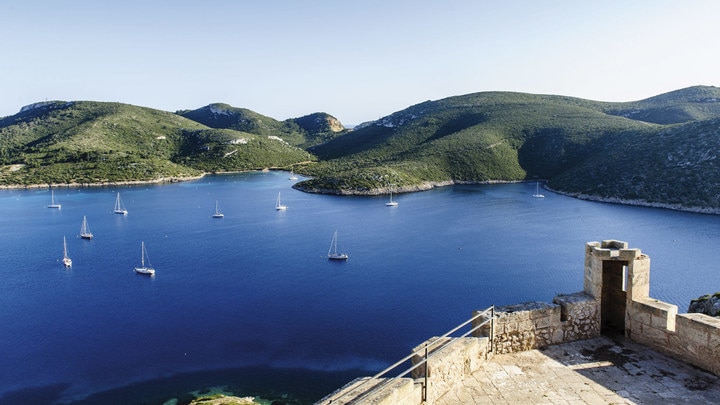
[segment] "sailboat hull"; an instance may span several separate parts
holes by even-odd
[[[328,257],[329,260],[335,260],[339,261],[344,260],[348,260],[348,255],[346,254],[329,254]]]
[[[82,234],[80,235],[82,239],[91,240],[93,237],[93,235],[91,234]]]
[[[134,270],[136,273],[144,275],[153,275],[155,274],[155,270],[153,268],[145,267],[138,267],[134,268]]]

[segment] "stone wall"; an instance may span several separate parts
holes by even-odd
[[[478,336],[490,336],[494,328],[493,343],[493,354],[502,354],[530,350],[564,342],[591,338],[599,335],[599,302],[589,295],[583,292],[555,296],[553,303],[533,302],[495,308],[494,327],[487,325],[479,329]],[[479,318],[476,322],[477,325],[486,319]]]
[[[637,342],[685,362],[704,369],[720,377],[720,319],[697,313],[677,314],[677,306],[650,298],[633,300],[628,309],[626,324],[626,336]]]

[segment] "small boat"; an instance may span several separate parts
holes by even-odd
[[[212,218],[223,218],[224,216],[224,215],[219,209],[218,203],[216,200],[215,209],[215,210],[212,216]]]
[[[281,204],[281,197],[280,192],[279,192],[277,197],[275,209],[278,210],[286,210],[287,208],[287,206]]]
[[[72,261],[69,257],[67,253],[66,240],[64,236],[63,239],[63,257],[62,261],[64,266],[68,268],[72,267]]]
[[[538,198],[542,198],[546,197],[544,195],[539,193],[539,182],[536,182],[536,190],[532,197]]]
[[[349,256],[345,253],[338,253],[337,250],[337,231],[335,231],[328,252],[328,259],[331,260],[347,260]]]
[[[155,273],[155,269],[151,265],[144,246],[144,240],[141,244],[141,267],[135,267],[134,270],[136,273],[141,274],[153,276]],[[145,263],[147,259],[147,267]]]
[[[81,238],[90,240],[94,237],[90,230],[86,219],[86,216],[83,216],[83,219],[80,231],[80,234]]]
[[[51,190],[51,203],[46,207],[49,208],[61,209],[61,204],[55,202],[54,199],[54,192],[55,191]]]
[[[294,175],[294,173],[292,169],[291,170],[290,175],[288,179],[291,180],[296,180],[298,179],[296,175]]]
[[[119,192],[118,191],[114,208],[114,213],[123,215],[127,215],[128,211],[125,208],[121,200]]]
[[[394,201],[393,202],[392,195],[392,189],[390,192],[390,200],[384,205],[389,206],[398,206],[398,202]]]

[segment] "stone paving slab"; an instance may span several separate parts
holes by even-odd
[[[460,382],[455,390],[434,401],[438,405],[479,404],[669,404],[720,404],[720,378],[712,374],[673,359],[622,337],[604,337],[551,346],[544,349],[494,356],[477,371]]]

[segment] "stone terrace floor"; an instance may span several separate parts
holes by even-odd
[[[544,349],[495,356],[462,382],[462,387],[436,400],[435,404],[444,405],[473,404],[720,404],[720,378],[712,374],[673,359],[622,337],[602,337],[552,346]]]

